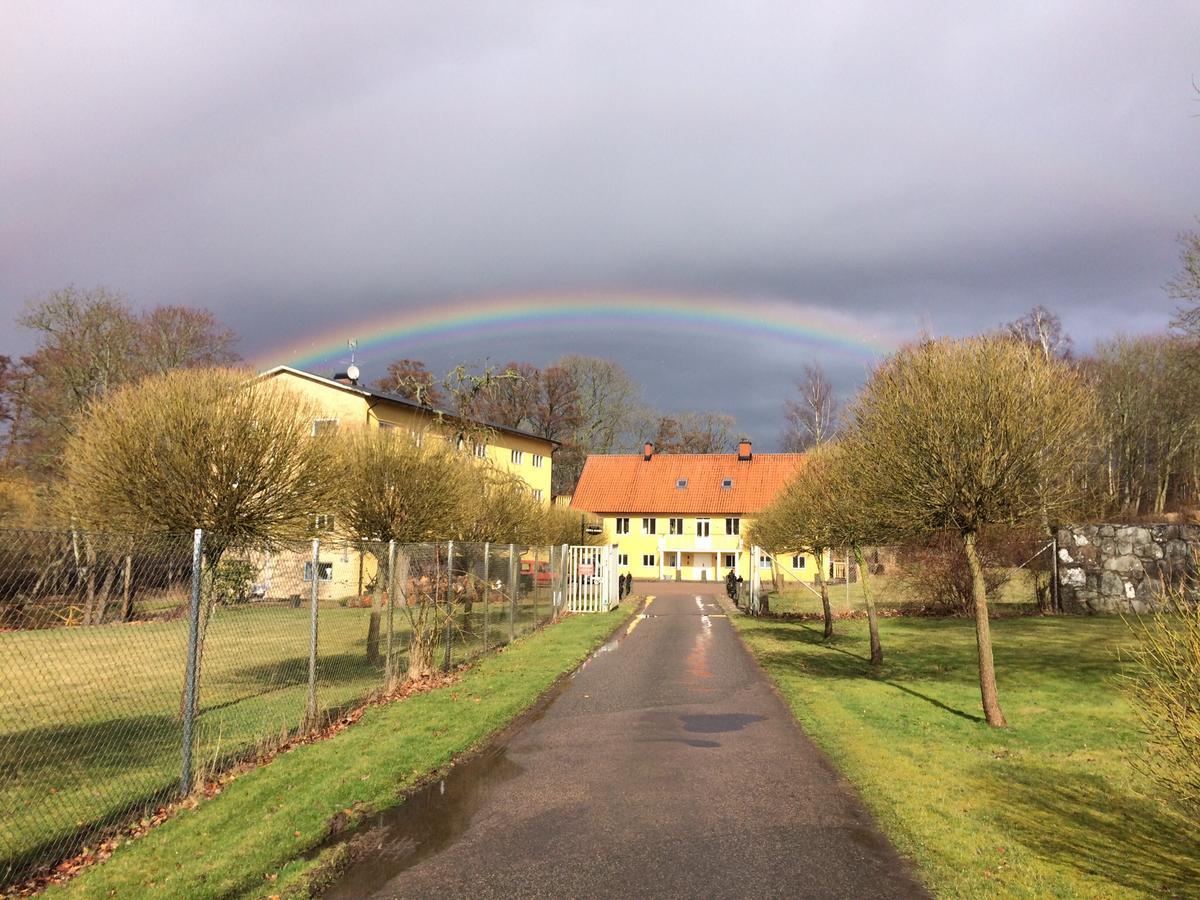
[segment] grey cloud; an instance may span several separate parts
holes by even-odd
[[[605,3],[274,5],[27,4],[6,6],[0,49],[0,197],[0,314],[68,282],[108,284],[142,302],[203,303],[240,329],[247,354],[323,328],[339,334],[387,309],[465,295],[618,287],[788,299],[891,322],[898,328],[958,333],[991,326],[1039,302],[1057,310],[1084,343],[1109,330],[1162,328],[1171,308],[1160,290],[1176,264],[1173,236],[1199,213],[1196,35],[1200,11],[1193,2],[1142,5],[1082,2],[984,5],[839,3],[803,9],[794,4]],[[646,345],[678,357],[661,379],[678,407],[697,406],[717,388],[664,334]],[[787,368],[763,364],[747,374],[762,397],[780,397]],[[521,356],[522,340],[508,339],[488,356]],[[733,396],[765,424],[767,403]],[[632,343],[617,343],[611,352],[634,366]],[[847,391],[861,375],[848,369],[840,377]],[[2,352],[23,349],[15,333]]]

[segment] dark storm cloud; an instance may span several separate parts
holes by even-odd
[[[1138,5],[1087,1],[1051,4],[821,4],[804,12],[792,3],[546,4],[5,4],[0,32],[0,315],[65,283],[106,284],[140,301],[206,304],[241,331],[247,355],[307,334],[351,332],[353,317],[453,296],[615,287],[781,298],[889,321],[898,329],[958,333],[992,326],[1039,302],[1057,310],[1084,343],[1108,331],[1161,328],[1170,310],[1160,288],[1176,266],[1173,236],[1200,212],[1197,30],[1200,7],[1187,2]],[[716,402],[748,409],[764,430],[786,382],[780,372],[811,357],[837,368],[849,389],[855,365],[812,348],[771,347],[745,378],[759,387],[752,403],[720,379],[697,377],[688,352],[671,334],[632,336],[611,351],[632,366],[656,355],[666,360],[655,387],[681,408]],[[499,359],[544,351],[529,335],[486,354]],[[17,333],[1,351],[24,349]]]

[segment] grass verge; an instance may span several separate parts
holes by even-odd
[[[327,836],[335,817],[343,827],[399,801],[406,788],[494,734],[530,705],[564,673],[571,670],[629,614],[632,604],[610,613],[573,617],[521,640],[502,653],[480,660],[458,683],[393,704],[370,708],[356,726],[329,740],[303,746],[232,782],[219,797],[178,815],[144,837],[120,847],[109,861],[86,871],[76,880],[49,890],[48,896],[100,897],[146,895],[200,897],[269,896],[286,887],[302,893],[305,878],[320,862],[301,858]]]
[[[133,819],[175,795],[180,769],[182,723],[179,714],[187,649],[187,621],[174,620],[0,633],[0,790],[0,885],[10,871],[70,855],[96,828]],[[209,631],[200,685],[201,711],[196,723],[195,760],[201,772],[218,771],[301,730],[306,712],[310,615],[308,606],[258,603],[217,608]],[[331,606],[320,608],[317,701],[323,713],[357,705],[384,685],[383,659],[368,656],[367,638],[371,609]],[[459,613],[452,651],[455,662],[483,651],[484,606],[477,602],[470,617]],[[548,590],[521,599],[512,624],[516,635],[533,630],[551,611]],[[493,647],[508,640],[507,604],[491,604],[488,643]],[[404,615],[396,612],[396,666],[403,671],[409,637]]]
[[[929,886],[941,897],[1034,897],[1193,896],[1200,879],[1200,831],[1169,810],[1129,765],[1139,743],[1135,720],[1116,680],[1121,666],[1116,651],[1131,640],[1126,625],[1116,617],[999,619],[992,623],[1000,698],[1012,727],[993,730],[981,723],[973,623],[964,619],[888,619],[881,630],[886,661],[879,673],[869,674],[866,622],[841,621],[832,642],[823,642],[818,624],[733,618],[748,646],[778,686],[802,726],[854,784],[896,846],[917,864]]]

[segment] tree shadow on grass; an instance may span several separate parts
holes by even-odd
[[[824,678],[867,678],[895,689],[960,718],[979,723],[984,721],[983,717],[951,706],[936,698],[886,676],[896,674],[905,675],[904,667],[894,665],[885,658],[884,666],[878,670],[871,670],[869,657],[837,645],[837,641],[824,638],[823,633],[802,623],[798,628],[775,631],[772,636],[780,639],[798,641],[830,653],[809,654],[799,661],[794,653],[767,652],[760,655],[767,668],[791,668],[799,675]]]
[[[1172,896],[1194,896],[1200,883],[1200,828],[1155,799],[1124,791],[1105,778],[1083,772],[1069,772],[1057,767],[1022,764],[1004,767],[1001,778],[988,778],[980,787],[994,795],[998,822],[1033,853],[1045,859],[1106,880],[1125,889]]]

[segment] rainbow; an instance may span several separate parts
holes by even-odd
[[[656,330],[672,334],[686,332],[800,343],[867,360],[878,358],[893,351],[903,338],[862,320],[830,310],[774,299],[723,298],[637,293],[596,292],[465,299],[396,311],[342,326],[340,338],[330,339],[328,325],[323,325],[320,337],[303,338],[258,354],[253,363],[259,370],[282,364],[303,368],[347,355],[346,338],[356,338],[358,355],[366,360],[388,352],[411,357],[416,346],[458,338],[473,338],[507,333],[563,331],[586,335],[588,328],[601,328],[609,335],[622,328],[640,332]]]

